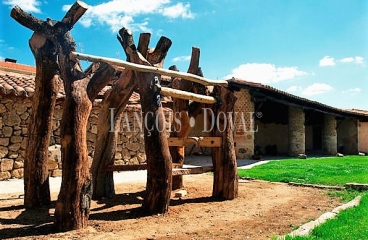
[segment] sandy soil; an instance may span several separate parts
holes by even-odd
[[[269,239],[273,236],[281,235],[291,232],[294,228],[315,218],[341,204],[339,200],[327,196],[326,191],[309,188],[293,187],[280,183],[272,183],[261,181],[251,181],[247,183],[239,183],[239,197],[231,201],[217,201],[211,198],[212,184],[212,175],[203,174],[199,175],[185,176],[184,181],[188,194],[181,199],[172,198],[168,214],[163,215],[145,216],[140,210],[145,188],[145,182],[135,182],[116,186],[117,196],[111,199],[93,203],[91,211],[89,225],[86,229],[60,233],[55,233],[52,225],[54,207],[25,211],[22,205],[23,201],[16,194],[0,195],[0,239],[135,239]],[[54,201],[57,197],[57,191],[51,195]]]

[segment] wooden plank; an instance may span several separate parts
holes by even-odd
[[[103,57],[75,52],[71,52],[70,54],[72,58],[76,58],[80,60],[84,60],[92,62],[105,62],[110,64],[114,66],[124,67],[124,68],[142,72],[148,72],[160,74],[175,77],[181,78],[186,80],[202,84],[206,86],[216,85],[227,86],[228,82],[224,80],[212,80],[192,74],[183,72],[179,72],[160,68],[151,66],[147,66],[133,63],[124,61],[119,59]]]
[[[213,166],[205,166],[203,167],[185,168],[173,168],[172,174],[173,176],[184,175],[201,174],[206,172],[210,172],[213,171]]]
[[[147,170],[147,164],[138,164],[130,165],[126,164],[128,165],[111,165],[105,168],[105,171],[109,172],[112,171],[134,171],[143,170]],[[181,166],[178,164],[173,163],[172,165],[174,169]]]
[[[213,104],[217,102],[216,98],[209,96],[193,93],[185,91],[174,89],[166,87],[161,87],[161,94],[172,97],[177,98],[194,101],[197,102],[209,104]]]
[[[169,139],[168,137],[168,142],[169,146],[184,146],[189,143],[195,143],[197,146],[202,147],[220,147],[222,143],[222,141],[221,137],[190,137],[186,138],[170,137]]]

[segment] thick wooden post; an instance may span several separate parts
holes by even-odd
[[[118,132],[120,131],[120,116],[124,110],[127,103],[133,92],[133,90],[136,85],[133,71],[128,70],[124,70],[120,75],[119,79],[115,82],[111,90],[105,94],[104,99],[101,104],[101,109],[99,114],[98,127],[98,135],[97,142],[95,146],[95,151],[91,169],[93,180],[93,199],[112,198],[115,194],[113,176],[113,172],[108,172],[104,170],[110,165],[113,165],[115,157],[117,143],[116,141]]]
[[[61,145],[62,167],[63,173],[61,186],[55,209],[55,223],[58,230],[65,231],[82,228],[87,226],[89,213],[90,203],[92,196],[92,183],[89,168],[89,164],[87,150],[86,131],[88,118],[92,107],[92,103],[100,91],[113,77],[116,70],[106,63],[97,64],[91,68],[86,73],[82,71],[78,60],[72,59],[70,53],[76,50],[75,48],[76,44],[69,32],[74,24],[84,13],[87,9],[87,5],[83,2],[77,1],[66,14],[62,22],[53,21],[49,19],[44,22],[24,12],[18,7],[13,8],[12,15],[18,22],[36,32],[40,33],[47,39],[53,43],[58,51],[58,60],[61,76],[63,80],[66,97],[64,102],[63,115],[61,123]]]
[[[96,144],[94,157],[92,165],[93,187],[93,199],[110,198],[115,195],[113,176],[113,172],[104,170],[110,165],[113,165],[115,159],[117,134],[120,129],[119,122],[120,116],[124,110],[127,103],[133,91],[137,86],[136,76],[133,71],[125,69],[121,73],[119,78],[113,85],[111,90],[107,92],[102,104],[101,110],[99,115],[98,130],[98,139]],[[139,41],[138,50],[143,56],[147,57],[148,51],[148,46],[151,34],[147,33],[141,33]],[[111,124],[114,124],[114,130],[111,131],[112,127]],[[112,116],[111,111],[113,111],[113,119],[111,119]],[[120,42],[123,48],[125,45]]]
[[[143,208],[146,213],[150,214],[163,213],[167,212],[170,201],[172,177],[172,160],[169,151],[165,122],[159,89],[160,89],[160,76],[155,74],[136,72],[137,79],[144,121],[144,132],[145,148],[147,159],[147,174],[146,195],[143,202]],[[154,65],[162,63],[171,45],[171,40],[165,37],[161,37],[153,52],[147,52],[147,59],[144,58],[142,54],[139,54],[134,44],[134,41],[130,31],[124,28],[119,31],[121,43],[127,55],[130,62],[146,65]]]
[[[61,187],[55,209],[55,223],[57,228],[62,231],[84,228],[88,225],[89,210],[92,197],[92,181],[89,166],[86,135],[88,119],[92,108],[92,104],[101,89],[113,78],[115,71],[109,64],[101,63],[97,70],[85,76],[79,70],[79,63],[72,60],[67,56],[59,52],[59,56],[66,95],[65,99],[61,124],[61,145],[62,167],[63,173]],[[61,48],[63,52],[69,53],[68,49],[73,50],[74,45],[66,39]]]
[[[173,121],[172,132],[171,136],[173,137],[186,138],[191,128],[190,123],[189,125],[190,118],[188,110],[189,110],[189,101],[184,99],[177,98],[173,98],[173,116],[180,121]],[[175,146],[170,148],[170,152],[172,157],[173,163],[177,163],[182,167],[184,163],[185,153],[185,146]],[[193,46],[192,50],[191,61],[187,72],[193,74],[198,74],[199,70],[200,49]],[[190,81],[178,78],[174,78],[172,82],[172,88],[180,90],[189,91],[189,92],[193,91],[193,83]],[[183,188],[183,178],[182,174],[177,176],[173,176],[173,180],[172,187],[173,190]],[[173,66],[172,68],[174,69],[177,67]]]
[[[29,126],[29,134],[28,145],[26,151],[24,184],[25,196],[24,202],[26,207],[35,207],[46,204],[50,201],[50,197],[48,177],[48,169],[47,165],[49,140],[51,132],[51,125],[56,98],[61,84],[61,82],[57,73],[59,69],[57,62],[56,44],[51,39],[46,37],[48,35],[53,35],[55,21],[48,20],[44,22],[25,12],[16,5],[11,12],[11,17],[19,23],[35,32],[29,42],[31,50],[35,57],[36,61],[35,93],[33,99],[33,109]],[[67,13],[61,23],[65,26],[64,31],[71,29],[78,20],[84,13],[86,9],[86,5],[82,2],[76,2]]]
[[[24,200],[24,204],[27,208],[31,208],[49,204],[50,200],[49,175],[47,163],[48,163],[48,153],[49,141],[51,133],[53,114],[56,100],[61,84],[61,80],[58,75],[58,70],[56,48],[54,44],[38,33],[34,33],[29,41],[29,44],[36,61],[35,91],[32,100],[32,111],[28,128],[28,133],[29,137],[26,152],[24,167],[25,171],[24,176],[24,189],[25,195]]]
[[[232,92],[220,86],[214,86],[213,94],[219,98],[218,104],[213,104],[212,110],[214,114],[214,118],[210,119],[210,121],[214,121],[214,126],[211,132],[211,137],[222,137],[222,146],[212,148],[212,158],[214,169],[213,197],[230,200],[236,198],[238,195],[238,177],[236,157],[233,136],[233,110],[236,98]]]

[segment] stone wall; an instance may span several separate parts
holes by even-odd
[[[257,119],[256,124],[258,127],[258,132],[255,133],[255,145],[261,146],[261,150],[263,154],[268,155],[276,155],[274,154],[270,153],[269,149],[275,146],[277,150],[277,154],[287,154],[288,152],[288,142],[286,138],[285,140],[285,135],[288,131],[288,126],[286,125],[272,123],[270,124],[263,124],[258,120]]]
[[[7,179],[12,177],[17,178],[23,178],[23,166],[26,146],[27,144],[27,128],[30,114],[29,113],[31,106],[31,102],[26,98],[5,98],[0,95],[0,180]]]
[[[28,139],[27,130],[32,103],[30,98],[25,98],[0,95],[0,180],[12,178],[23,178],[23,173],[24,157]],[[118,136],[117,150],[115,158],[115,164],[141,164],[146,162],[143,133],[140,124],[142,121],[141,116],[140,107],[136,107],[128,106],[125,112],[122,114]],[[60,137],[60,123],[62,116],[62,101],[58,101],[55,107],[54,118],[50,140],[49,155],[49,168],[51,176],[61,176]],[[97,139],[97,130],[98,114],[100,110],[99,102],[95,102],[93,106],[87,127],[87,141],[89,158],[91,162],[94,154],[94,145]],[[165,109],[165,114],[167,121],[167,129],[170,129],[171,114],[169,109]]]
[[[335,116],[326,114],[324,114],[324,116],[322,140],[323,151],[327,154],[334,155],[337,153],[337,136],[336,125],[337,127]]]
[[[305,148],[306,152],[310,152],[313,151],[313,136],[314,126],[312,125],[306,125],[305,128]]]
[[[338,151],[344,154],[358,154],[358,120],[353,118],[344,118],[343,120],[339,120],[337,132],[338,134]]]
[[[291,106],[289,106],[289,115],[288,117],[289,121],[288,130],[289,152],[289,156],[297,156],[300,154],[304,154],[305,152],[305,126],[304,124],[305,120],[305,116],[303,110],[303,109]]]
[[[368,153],[368,122],[359,122],[359,151],[361,151],[367,153]]]
[[[234,107],[235,127],[234,132],[234,138],[236,154],[237,158],[251,158],[254,153],[254,135],[257,130],[257,126],[254,119],[253,114],[255,110],[254,108],[254,104],[251,100],[251,95],[247,89],[242,89],[235,93],[237,100]]]

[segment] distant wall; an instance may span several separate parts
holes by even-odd
[[[338,128],[337,131],[337,135],[338,151],[343,153],[346,154],[358,154],[358,123],[357,119],[353,118],[345,118],[337,124]]]
[[[368,122],[359,122],[359,129],[358,133],[359,137],[359,151],[361,151],[367,153],[368,153]]]
[[[254,104],[251,100],[251,96],[248,89],[242,89],[239,91],[234,93],[237,98],[234,108],[235,115],[234,119],[235,125],[234,134],[234,138],[236,154],[237,158],[251,158],[254,153],[254,142],[255,132],[257,128],[255,120],[251,116],[250,114],[255,112]]]
[[[288,152],[288,126],[286,125],[270,123],[272,124],[265,124],[261,123],[258,121],[256,121],[256,125],[258,126],[258,132],[255,133],[255,145],[259,145],[261,148],[263,154],[267,154],[268,150],[267,152],[268,147],[266,146],[276,146],[277,152],[279,154],[287,154]],[[273,155],[275,154],[270,154]]]
[[[0,95],[0,180],[12,178],[23,178],[24,157],[28,139],[28,126],[32,103],[30,98],[26,98]],[[146,159],[143,134],[141,130],[137,116],[141,116],[140,107],[127,107],[126,111],[122,114],[121,129],[118,136],[117,151],[115,157],[115,164],[134,164],[145,163]],[[62,100],[55,105],[54,119],[52,126],[52,133],[50,138],[49,157],[49,168],[51,176],[61,176],[60,137],[60,123],[62,115]],[[99,103],[95,102],[93,106],[87,127],[87,144],[90,164],[92,161],[95,149],[94,145],[97,139],[97,126],[98,116],[100,109]],[[165,113],[167,121],[167,129],[170,129],[170,115],[168,109]],[[128,128],[127,123],[131,131],[127,131]]]

